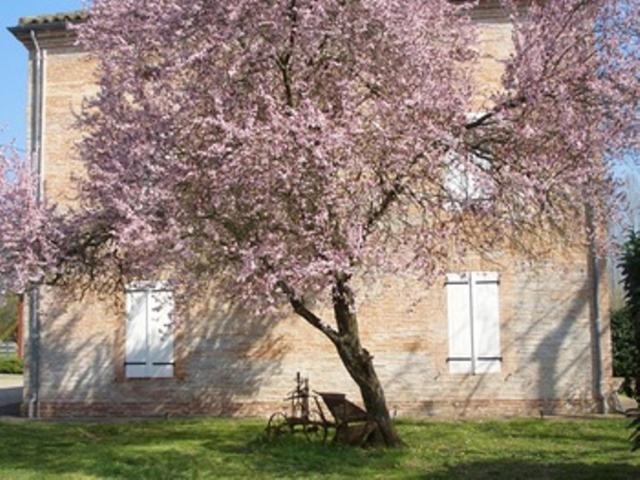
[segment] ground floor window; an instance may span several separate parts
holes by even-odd
[[[499,275],[495,272],[465,272],[448,274],[446,280],[449,345],[449,372],[456,374],[469,374],[500,373],[501,366],[499,304]]]
[[[174,308],[174,303],[172,291],[161,284],[142,283],[129,286],[126,291],[126,349],[125,372],[127,378],[159,378],[174,377],[174,337],[172,315]]]

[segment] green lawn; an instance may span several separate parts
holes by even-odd
[[[626,479],[640,479],[640,453],[632,454],[626,441],[626,420],[540,420],[536,419],[475,422],[402,421],[399,429],[409,446],[401,451],[366,450],[308,443],[303,438],[269,443],[262,438],[264,422],[255,420],[198,419],[194,420],[162,420],[116,424],[0,422],[0,479],[78,479],[101,478],[128,479],[280,478],[335,478],[510,479]]]

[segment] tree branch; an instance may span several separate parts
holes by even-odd
[[[381,201],[377,207],[369,212],[364,229],[364,237],[368,236],[378,220],[384,216],[392,205],[398,198],[403,191],[405,187],[403,183],[405,179],[408,175],[408,171],[417,163],[419,159],[423,157],[422,153],[415,156],[409,164],[407,168],[407,172],[403,175],[398,175],[389,189],[385,192]]]
[[[288,51],[282,54],[277,56],[276,61],[281,73],[285,91],[285,97],[287,106],[294,107],[294,97],[291,74],[291,61],[295,47],[296,40],[297,18],[298,20],[296,0],[290,0],[287,15],[291,23],[291,28],[288,43]]]
[[[311,325],[323,333],[335,344],[340,343],[340,337],[338,332],[307,308],[303,298],[297,296],[294,290],[281,280],[277,285],[286,295],[295,313],[307,321]]]
[[[482,115],[476,119],[472,121],[465,124],[465,129],[470,130],[484,125],[487,121],[491,119],[498,113],[503,110],[515,108],[527,102],[525,96],[520,96],[520,97],[508,100],[501,104],[496,106],[490,111]]]

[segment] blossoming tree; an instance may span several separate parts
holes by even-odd
[[[531,248],[554,236],[572,244],[597,236],[598,229],[578,228],[587,210],[592,225],[604,225],[617,199],[607,159],[638,144],[639,52],[622,47],[637,40],[638,0],[558,0],[536,3],[524,11],[512,0],[503,3],[513,13],[515,50],[507,62],[501,88],[478,110],[473,75],[477,60],[477,41],[469,3],[440,0],[238,0],[232,3],[203,0],[95,0],[89,20],[78,27],[80,44],[99,55],[99,93],[87,103],[80,125],[86,135],[78,148],[86,169],[77,206],[61,209],[31,201],[29,181],[17,182],[4,173],[0,186],[3,226],[0,271],[21,289],[34,282],[70,284],[103,292],[118,290],[125,282],[169,273],[178,299],[214,293],[258,310],[289,308],[327,337],[360,389],[368,415],[378,426],[377,440],[389,446],[401,444],[392,424],[374,364],[359,335],[353,279],[409,269],[431,283],[453,258],[471,249]],[[322,318],[316,305],[324,299],[333,306],[333,319]]]

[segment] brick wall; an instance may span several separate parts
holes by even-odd
[[[425,291],[418,282],[393,278],[368,286],[359,306],[363,342],[372,353],[390,404],[400,414],[444,415],[538,414],[540,408],[547,412],[590,412],[598,409],[593,397],[591,314],[591,289],[584,255],[577,253],[537,267],[537,271],[509,256],[494,262],[480,261],[470,262],[469,269],[500,271],[501,335],[503,362],[501,373],[475,376],[449,374],[448,367],[446,301],[443,282]],[[43,414],[159,414],[170,413],[263,414],[272,410],[291,387],[296,370],[310,376],[313,388],[326,391],[344,391],[357,400],[358,394],[328,340],[297,317],[257,318],[211,304],[193,308],[190,318],[184,319],[176,342],[179,375],[175,379],[125,380],[120,374],[123,362],[124,315],[109,305],[89,300],[81,304],[65,303],[58,294],[49,292],[43,305],[42,368],[41,402]],[[330,319],[330,311],[320,308],[321,316]]]
[[[449,375],[446,306],[444,279],[429,289],[414,279],[386,278],[358,288],[361,329],[365,346],[372,352],[391,407],[399,414],[461,416],[595,411],[600,407],[594,396],[593,291],[587,251],[558,251],[553,258],[531,266],[510,253],[496,254],[493,259],[468,258],[464,269],[500,271],[500,299],[502,370],[498,375]],[[288,315],[280,318],[255,317],[229,310],[213,301],[198,301],[180,327],[176,338],[177,374],[175,379],[127,380],[123,378],[124,313],[92,298],[78,303],[65,298],[64,292],[48,290],[43,293],[42,313],[40,411],[43,416],[95,415],[148,415],[209,413],[223,415],[262,415],[273,411],[290,388],[297,370],[310,377],[313,389],[347,392],[352,399],[360,398],[329,341],[300,319]],[[93,59],[67,44],[57,44],[48,49],[46,67],[44,165],[45,197],[64,203],[73,201],[72,175],[83,174],[73,146],[80,136],[73,113],[79,111],[83,97],[96,93]],[[482,62],[475,74],[482,88],[474,103],[481,109],[501,76],[503,59],[510,52],[510,26],[495,16],[484,15],[480,49]],[[608,316],[602,317],[604,369],[602,383],[606,388],[610,380],[610,347],[608,337]],[[602,312],[608,313],[607,292],[601,281]],[[330,311],[320,308],[321,315],[330,320]]]

